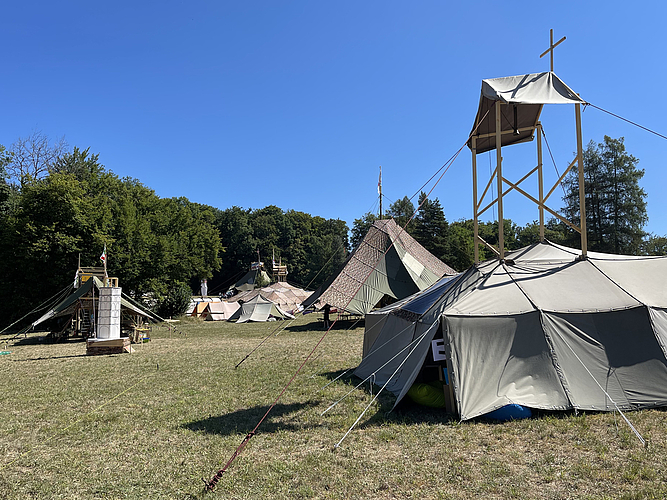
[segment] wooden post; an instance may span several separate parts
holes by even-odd
[[[473,183],[473,202],[474,240],[474,263],[475,265],[479,264],[479,255],[478,238],[479,234],[478,225],[478,209],[477,188],[477,184],[476,145],[477,139],[473,135],[472,140],[472,161]]]
[[[583,153],[582,138],[581,115],[581,105],[577,102],[575,105],[576,125],[577,147],[579,190],[580,216],[581,244],[582,258],[586,258],[587,254],[587,239],[586,220],[585,197],[585,183],[584,176]]]
[[[503,212],[502,194],[503,190],[502,171],[502,162],[501,141],[502,137],[501,128],[501,101],[495,101],[496,125],[496,140],[497,162],[497,169],[496,173],[497,177],[498,201],[498,231],[499,259],[504,261],[504,235]]]
[[[540,230],[539,234],[540,238],[540,242],[544,242],[545,238],[544,221],[544,211],[543,206],[544,202],[543,183],[543,171],[542,148],[542,131],[541,122],[537,122],[537,143],[538,165],[538,174],[539,204],[539,216]]]

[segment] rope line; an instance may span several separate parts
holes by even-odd
[[[420,336],[419,340],[408,354],[404,359],[369,403],[356,420],[340,440],[333,448],[339,448],[344,439],[346,438],[358,423],[367,411],[372,405],[394,377],[401,370],[403,366],[414,352],[419,345],[421,341],[426,335],[430,330],[430,329]],[[375,373],[371,375],[374,377]]]
[[[0,333],[1,334],[30,315],[34,313],[48,308],[54,303],[58,302],[60,298],[64,296],[72,287],[72,285],[68,285],[61,290],[41,304],[10,325],[3,329]],[[20,335],[21,331],[16,335]]]
[[[223,468],[219,469],[210,481],[203,480],[207,491],[212,491],[224,473],[235,459],[242,451],[271,411],[278,402],[316,350],[326,337],[338,320],[337,318],[331,324],[294,374],[264,415],[251,432],[247,434]],[[470,134],[462,146],[431,178],[432,180],[441,170],[442,173],[427,195],[424,200],[414,212],[410,218],[400,230],[399,235],[415,217],[418,211],[442,179],[465,146],[472,135],[476,132],[477,126]],[[357,293],[373,272],[374,268],[371,268],[366,277],[358,286]],[[384,252],[385,256],[394,245],[393,241]],[[347,307],[356,293],[348,299]]]
[[[550,147],[544,127],[542,125],[542,131],[548,151],[550,155],[552,162],[556,172],[557,178],[558,179],[560,178],[560,174]],[[562,182],[559,182],[560,186],[563,192],[563,195],[566,196],[565,188],[564,187]]]
[[[322,336],[299,367],[287,384],[273,402],[264,415],[250,433],[249,432],[234,452],[226,464],[220,469],[217,472],[210,481],[203,480],[207,491],[213,490],[221,477],[231,464],[242,451],[252,437],[256,434],[257,430],[267,417],[272,410],[276,405],[309,360],[328,334],[335,323],[335,320]]]
[[[667,139],[667,136],[666,136],[632,121],[602,108],[588,102],[588,105],[603,112],[615,117],[621,120],[631,124],[646,131],[651,133],[664,139]]]

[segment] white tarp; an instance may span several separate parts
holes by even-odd
[[[475,146],[477,154],[495,149],[496,116],[495,103],[501,101],[501,118],[502,146],[531,141],[540,116],[543,104],[572,104],[585,102],[556,75],[551,72],[539,73],[483,80],[479,106],[473,127],[474,136],[478,138]],[[472,149],[473,143],[472,138],[467,145]]]

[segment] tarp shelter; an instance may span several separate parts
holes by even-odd
[[[97,290],[103,286],[102,282],[96,277],[91,277],[74,290],[70,295],[53,307],[46,313],[30,325],[29,328],[33,328],[41,323],[50,319],[73,314],[77,306],[81,299],[91,294],[93,287]],[[163,319],[148,310],[143,308],[128,296],[125,294],[121,294],[121,311],[133,315],[145,317],[157,322]]]
[[[271,316],[277,319],[294,319],[294,316],[280,309],[276,304],[258,294],[257,296],[242,304],[241,307],[231,319],[233,320],[238,315],[237,323],[242,323],[250,321],[261,322],[268,321]]]
[[[298,311],[301,304],[313,293],[294,286],[286,282],[278,282],[268,286],[240,293],[230,299],[234,301],[244,300],[244,302],[249,300],[260,294],[265,298],[275,303],[282,310],[293,314]]]
[[[385,310],[367,315],[364,358],[354,373],[363,379],[374,374],[376,384],[384,385],[401,400],[429,360],[433,359],[432,340],[443,337],[446,369],[458,413],[463,421],[484,414],[509,404],[552,410],[574,409],[604,411],[667,406],[667,289],[664,284],[667,273],[667,257],[630,257],[589,252],[588,260],[579,259],[580,251],[545,242],[508,253],[506,261],[492,260],[473,267],[454,279],[445,278],[431,288]]]
[[[207,321],[222,321],[229,320],[240,307],[238,302],[227,302],[223,301],[221,302],[208,302],[206,307],[201,316],[203,318]]]
[[[445,275],[455,275],[455,271],[434,256],[395,223],[394,219],[376,220],[362,241],[343,264],[342,268],[324,283],[303,305],[309,307],[314,304],[318,309],[327,304],[354,314],[362,315],[367,313],[380,302],[383,297],[388,296],[394,299],[401,299],[411,295],[432,285]]]
[[[496,121],[495,102],[501,101],[501,147],[532,140],[544,104],[582,104],[586,103],[553,72],[539,73],[483,80],[480,101],[473,127],[474,136],[478,137],[476,144],[477,154],[495,149],[496,145],[495,127]],[[467,144],[472,148],[472,138]]]

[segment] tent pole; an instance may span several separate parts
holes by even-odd
[[[474,245],[474,264],[477,265],[479,261],[478,234],[479,236],[478,219],[477,179],[476,146],[477,139],[474,135],[472,138],[472,163],[473,185],[473,207]]]
[[[502,138],[501,127],[501,101],[496,101],[495,106],[496,138],[497,164],[497,171],[498,207],[498,233],[499,259],[504,261],[504,226],[503,213],[502,194],[503,190],[502,171],[502,161],[501,142]]]
[[[581,105],[576,102],[575,107],[577,143],[578,172],[579,184],[580,225],[582,258],[587,258],[587,237],[586,220],[585,197],[585,185],[584,176],[583,153],[582,138],[581,115]]]
[[[541,122],[537,122],[537,143],[538,165],[538,174],[539,196],[539,202],[540,242],[544,242],[545,238],[544,219],[544,209],[543,207],[544,203],[543,180],[543,166],[542,143],[542,129]]]

